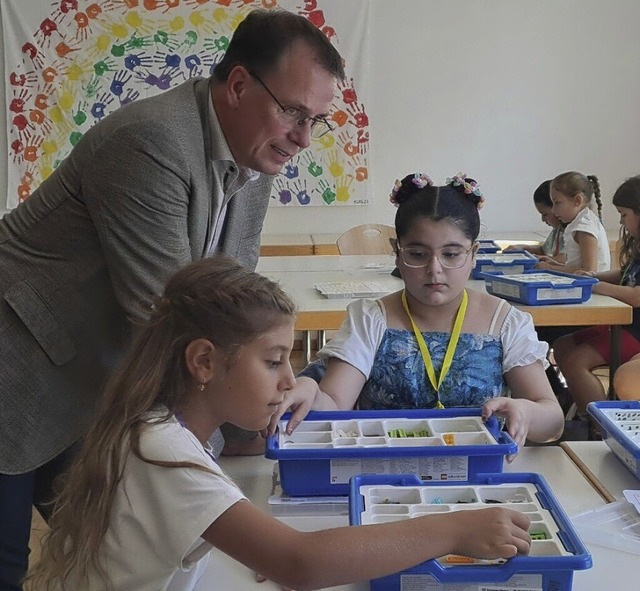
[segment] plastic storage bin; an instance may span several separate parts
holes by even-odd
[[[508,275],[502,275],[498,273],[487,273],[483,275],[488,293],[528,305],[537,305],[571,303],[581,303],[587,301],[591,296],[592,286],[599,281],[594,278],[573,275],[555,271],[544,271],[530,270],[520,274]]]
[[[587,410],[597,424],[604,440],[610,448],[633,474],[640,480],[640,401],[601,401],[588,403]]]
[[[483,474],[466,483],[424,483],[413,475],[383,476],[357,476],[352,479],[350,491],[350,521],[352,525],[371,524],[408,519],[423,515],[499,505],[529,514],[531,520],[530,533],[532,540],[530,554],[502,561],[464,562],[463,558],[447,556],[431,560],[396,574],[372,580],[370,584],[371,591],[424,590],[440,589],[439,583],[446,588],[450,585],[454,591],[535,589],[545,591],[567,591],[571,589],[574,571],[592,567],[592,558],[544,479],[539,474],[523,473]]]
[[[477,252],[480,253],[498,253],[501,249],[500,247],[495,241],[486,239],[482,239],[477,241],[479,245]]]
[[[377,411],[347,411],[311,412],[291,435],[284,434],[287,415],[280,421],[277,433],[267,439],[266,457],[278,460],[281,486],[284,492],[290,496],[347,495],[349,491],[349,479],[356,474],[393,474],[413,472],[425,480],[465,481],[481,472],[502,472],[504,456],[517,453],[517,446],[508,433],[501,431],[498,421],[492,417],[485,423],[481,418],[481,408],[465,409],[445,409]]]
[[[476,264],[472,272],[472,277],[476,279],[483,279],[483,273],[487,273],[500,272],[504,274],[515,274],[522,273],[533,268],[538,261],[537,257],[523,250],[521,251],[511,251],[507,253],[488,253],[479,252],[476,256],[475,260]]]

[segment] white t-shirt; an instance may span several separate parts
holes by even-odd
[[[233,482],[228,479],[192,433],[173,418],[169,422],[150,426],[141,435],[141,455],[156,460],[197,463],[210,469],[212,473],[190,468],[168,468],[147,463],[130,454],[112,506],[109,528],[102,543],[100,555],[115,591],[190,591],[205,569],[212,546],[200,537],[210,524],[229,508],[245,497]],[[106,589],[96,574],[90,579],[88,588],[94,591]]]
[[[319,358],[325,360],[331,357],[335,357],[350,364],[357,369],[368,379],[378,349],[387,326],[386,316],[383,304],[377,300],[369,299],[360,299],[349,304],[347,308],[347,317],[337,333],[318,353]],[[515,367],[528,365],[541,360],[546,367],[547,343],[539,341],[532,320],[531,315],[509,305],[509,309],[499,330],[503,351],[503,374]]]
[[[565,250],[567,258],[566,263],[567,266],[575,266],[582,268],[579,244],[576,241],[574,236],[576,232],[583,232],[596,236],[598,249],[597,268],[597,272],[609,270],[611,266],[611,261],[609,243],[605,229],[598,217],[591,209],[585,208],[579,212],[577,216],[569,223],[565,229],[564,236]]]

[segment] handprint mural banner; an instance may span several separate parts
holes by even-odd
[[[122,105],[166,90],[194,76],[209,76],[222,56],[237,25],[252,8],[281,8],[303,15],[333,42],[344,58],[347,80],[339,86],[330,118],[335,130],[316,141],[289,163],[275,181],[270,201],[274,206],[349,205],[368,203],[368,167],[369,121],[363,99],[368,87],[367,49],[369,25],[369,4],[368,0],[134,0],[3,0],[2,16],[3,24],[8,151],[7,206],[9,210],[25,199],[53,172],[89,127]]]

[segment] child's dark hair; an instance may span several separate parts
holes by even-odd
[[[425,218],[435,221],[445,220],[455,224],[472,242],[477,239],[480,229],[480,220],[478,210],[482,205],[484,200],[475,180],[471,178],[461,174],[447,180],[447,184],[443,186],[434,186],[427,175],[411,174],[404,177],[401,181],[397,181],[391,196],[391,201],[398,206],[395,218],[395,224],[396,234],[399,241],[409,232],[412,225],[416,219]]]
[[[549,208],[553,208],[553,203],[551,199],[550,193],[550,189],[552,181],[553,180],[549,179],[541,183],[535,190],[533,194],[533,200],[535,204],[542,205]]]
[[[551,188],[569,197],[573,197],[579,193],[583,194],[586,203],[589,205],[592,196],[594,197],[597,205],[597,214],[602,222],[602,205],[600,184],[598,178],[594,175],[587,175],[574,171],[569,171],[556,176],[551,183]]]
[[[628,208],[640,216],[640,174],[626,179],[618,188],[615,192],[612,200],[614,206]],[[633,260],[640,260],[640,242],[632,237],[623,225],[621,228],[621,234],[620,239],[622,243],[620,248],[619,257],[620,266],[623,267]]]

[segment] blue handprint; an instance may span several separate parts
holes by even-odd
[[[287,178],[292,179],[297,178],[299,175],[299,170],[297,165],[294,165],[290,163],[286,163],[288,164],[284,167],[284,174]]]
[[[299,181],[297,181],[294,186],[296,192],[296,196],[297,200],[300,205],[308,205],[311,201],[311,196],[308,192],[306,186],[306,182],[304,185]]]
[[[98,99],[91,107],[91,113],[95,118],[99,120],[105,116],[105,109],[113,100],[112,96],[106,94],[102,94]]]
[[[112,81],[110,86],[110,90],[114,95],[118,96],[122,95],[124,89],[124,85],[128,83],[132,76],[132,75],[124,70],[119,70],[121,71],[117,72]]]

